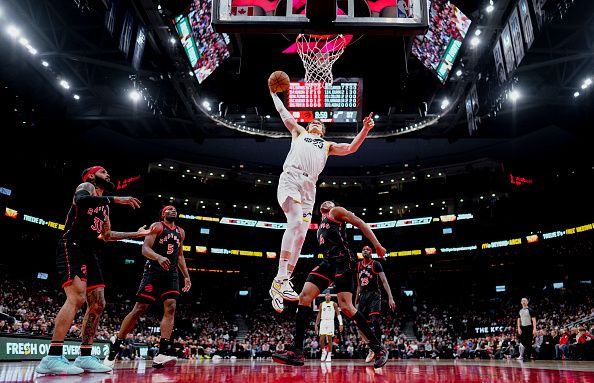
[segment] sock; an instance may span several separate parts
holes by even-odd
[[[378,351],[380,347],[380,343],[379,341],[368,324],[364,316],[358,311],[349,319],[354,321],[361,332],[369,341],[369,346],[374,352]]]
[[[123,340],[124,339],[117,338],[117,336],[114,344],[113,342],[110,346],[110,350],[108,360],[112,361],[112,359],[113,361],[118,353],[119,353],[121,344]]]
[[[171,346],[171,342],[169,339],[161,338],[160,341],[159,354],[163,354],[165,355],[168,353]]]
[[[93,345],[87,344],[82,344],[80,347],[80,355],[83,356],[91,356],[92,346]]]
[[[276,279],[282,279],[280,280],[287,278],[288,272],[288,264],[289,260],[281,258],[279,261],[279,265],[277,274]]]
[[[303,345],[305,334],[306,329],[311,317],[313,311],[311,307],[302,305],[299,305],[296,316],[296,328],[293,347],[294,351],[303,352]]]
[[[381,342],[382,337],[381,326],[379,320],[372,320],[372,322],[371,322],[373,327],[374,333],[379,342]]]
[[[54,341],[53,340],[50,344],[48,355],[55,356],[59,356],[63,355],[63,346],[64,342]]]

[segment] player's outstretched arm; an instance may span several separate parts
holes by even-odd
[[[288,129],[292,136],[294,138],[298,137],[301,133],[305,132],[305,129],[299,125],[291,114],[286,108],[276,93],[270,92],[272,98],[276,109],[278,112],[286,128]]]
[[[374,126],[374,122],[372,116],[373,112],[368,116],[364,118],[364,125],[362,130],[356,136],[351,143],[331,143],[329,151],[329,155],[344,156],[354,153],[358,150],[361,145],[366,138],[369,132]]]
[[[103,225],[102,237],[104,241],[115,241],[125,239],[129,239],[145,237],[151,233],[151,229],[146,229],[146,225],[144,225],[135,232],[122,232],[112,231],[109,217],[108,216]]]
[[[84,182],[77,187],[73,201],[75,205],[84,208],[92,208],[107,204],[114,203],[118,204],[129,205],[134,209],[139,208],[142,203],[136,198],[132,197],[98,196],[94,185],[88,182]]]
[[[393,310],[391,311],[395,311],[396,307],[395,301],[394,301],[390,286],[385,275],[385,271],[384,273],[383,271],[379,273],[380,280],[381,280],[385,291],[386,291],[388,297],[388,301],[389,307]]]
[[[342,207],[335,207],[330,210],[329,215],[334,218],[342,221],[350,223],[360,229],[365,237],[369,239],[373,245],[377,253],[381,258],[385,257],[386,250],[380,243],[371,229],[368,224],[351,212]]]
[[[179,248],[178,257],[178,267],[182,274],[184,278],[184,287],[182,288],[182,292],[188,292],[191,287],[191,281],[183,253],[183,242],[185,238],[185,231],[180,228],[182,236],[182,241]]]

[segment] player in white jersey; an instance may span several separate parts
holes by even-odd
[[[339,323],[339,332],[342,332],[343,328],[343,323],[338,306],[336,302],[331,301],[331,295],[328,293],[325,294],[325,301],[320,303],[318,313],[316,320],[315,329],[317,334],[319,328],[320,342],[320,347],[322,350],[321,361],[331,362],[334,332],[334,317],[337,316]]]
[[[283,299],[290,301],[298,301],[298,295],[293,289],[290,279],[299,257],[309,226],[315,201],[316,183],[319,175],[323,170],[329,155],[345,156],[356,152],[366,138],[368,133],[374,126],[374,122],[371,114],[363,119],[363,128],[350,143],[336,143],[327,141],[323,138],[326,130],[324,124],[319,120],[313,120],[308,124],[307,129],[299,125],[276,94],[271,91],[271,95],[275,106],[286,128],[290,131],[292,138],[290,150],[284,163],[277,191],[277,199],[287,218],[287,226],[282,239],[278,270],[269,292],[272,299],[273,308],[279,313],[283,311],[284,305]]]

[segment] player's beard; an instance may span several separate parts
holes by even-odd
[[[167,222],[171,224],[173,224],[175,221],[176,217],[168,216],[170,217],[166,216],[165,215],[164,220]]]
[[[111,191],[115,189],[115,187],[114,183],[111,182],[106,180],[106,179],[99,177],[96,176],[95,179],[95,184],[99,187],[103,188],[106,191]]]

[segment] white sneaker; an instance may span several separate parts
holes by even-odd
[[[115,364],[115,357],[114,360],[109,360],[109,355],[104,358],[103,363],[104,365],[113,369],[113,368]]]
[[[293,284],[291,281],[292,278],[288,278],[283,281],[282,286],[281,292],[284,299],[288,301],[294,302],[299,300],[299,294],[296,293],[293,288]]]
[[[320,357],[321,361],[325,361],[328,353],[327,352],[324,348],[322,351],[321,358]]]
[[[370,349],[368,354],[365,360],[366,363],[368,363],[374,360],[375,355],[373,351]]]
[[[175,366],[177,359],[176,357],[162,354],[158,354],[153,360],[153,367],[155,368],[170,367]]]
[[[326,358],[325,362],[331,362],[331,358],[332,354],[331,352],[328,352]]]
[[[275,310],[279,313],[283,312],[284,308],[283,300],[283,296],[282,292],[284,283],[283,284],[283,280],[277,279],[275,278],[272,283],[269,293],[272,299],[272,305]]]

